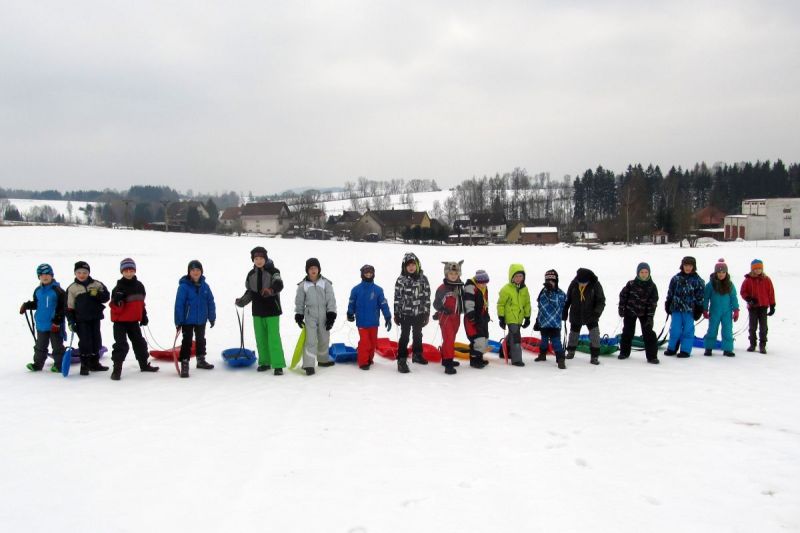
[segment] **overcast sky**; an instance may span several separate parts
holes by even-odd
[[[181,190],[277,192],[292,186],[336,186],[353,179],[434,178],[444,187],[469,177],[524,167],[531,173],[574,174],[599,164],[620,171],[630,162],[684,165],[762,159],[800,161],[800,1],[521,1],[517,2],[332,0],[295,2],[247,1],[0,1],[0,186],[43,189],[126,188],[133,184],[165,184]]]

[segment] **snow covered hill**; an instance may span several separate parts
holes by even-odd
[[[4,531],[46,532],[237,531],[369,532],[466,531],[760,532],[800,530],[800,413],[799,362],[794,344],[800,321],[793,307],[800,297],[799,241],[732,243],[690,250],[672,246],[607,247],[598,251],[567,247],[435,247],[214,236],[72,227],[0,227],[0,274],[5,281],[0,319],[6,354],[0,361],[0,495],[0,524]],[[604,357],[596,368],[580,353],[560,372],[552,360],[537,364],[527,352],[525,368],[508,367],[496,360],[482,371],[460,366],[457,376],[445,376],[441,365],[412,366],[412,374],[398,375],[393,362],[380,359],[369,373],[347,364],[321,369],[312,378],[293,371],[281,376],[225,368],[218,353],[239,343],[234,297],[241,295],[251,247],[265,245],[286,281],[281,324],[284,350],[289,354],[300,333],[293,320],[294,283],[302,279],[305,259],[318,257],[337,294],[339,317],[332,331],[332,341],[356,343],[356,329],[344,320],[346,301],[363,263],[373,264],[390,300],[404,251],[416,252],[433,286],[441,282],[441,261],[463,259],[467,274],[481,268],[489,272],[492,309],[511,262],[523,262],[534,295],[547,268],[557,268],[564,287],[580,266],[596,271],[609,298],[600,329],[610,335],[617,333],[616,296],[642,259],[650,262],[662,299],[683,255],[694,254],[705,277],[719,256],[727,260],[737,288],[753,257],[761,258],[775,283],[778,305],[770,324],[769,355],[745,353],[746,333],[736,336],[736,358],[704,357],[698,349],[687,361],[661,356],[662,365],[647,365],[640,351],[625,361]],[[49,261],[63,286],[71,281],[74,261],[88,260],[95,278],[114,285],[120,259],[133,256],[146,289],[152,336],[163,346],[171,346],[174,336],[172,309],[177,283],[190,259],[200,259],[217,301],[219,320],[209,332],[209,360],[218,367],[180,380],[169,363],[155,375],[140,373],[130,354],[120,382],[111,382],[106,371],[86,377],[27,372],[33,342],[18,308],[36,287],[35,265]],[[436,344],[441,338],[433,321],[425,330],[425,340]],[[254,348],[248,308],[245,343]],[[102,328],[107,347],[113,342],[108,320]],[[494,322],[491,336],[502,333]]]

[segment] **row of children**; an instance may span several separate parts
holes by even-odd
[[[428,322],[432,304],[440,329],[442,362],[447,374],[455,374],[454,342],[463,318],[473,368],[484,368],[489,336],[488,274],[481,269],[465,283],[461,279],[462,261],[444,262],[444,279],[431,300],[430,286],[416,254],[406,253],[394,289],[394,319],[382,289],[374,283],[375,269],[370,264],[361,267],[361,282],[351,290],[347,312],[348,321],[355,322],[359,332],[357,359],[360,368],[367,371],[373,363],[381,314],[387,331],[395,324],[400,327],[397,358],[397,371],[408,374],[409,336],[413,363],[428,364],[422,352],[422,329]],[[36,268],[40,283],[32,299],[21,306],[20,313],[35,309],[36,342],[30,370],[42,370],[50,344],[55,358],[54,370],[58,371],[66,337],[65,320],[78,336],[82,375],[109,369],[98,362],[101,343],[100,324],[106,302],[110,301],[114,334],[112,379],[120,380],[122,365],[129,350],[129,338],[142,371],[153,372],[159,369],[149,364],[147,346],[140,327],[148,325],[144,287],[136,277],[136,263],[128,257],[119,264],[122,277],[110,293],[102,283],[91,278],[89,265],[82,260],[75,264],[75,280],[65,292],[54,279],[52,268],[45,263]],[[703,314],[709,321],[705,355],[710,355],[721,325],[724,355],[733,356],[732,322],[739,319],[738,301],[724,261],[719,260],[707,286],[696,272],[695,258],[684,257],[680,272],[671,279],[665,305],[672,322],[666,355],[689,356],[694,340],[694,324]],[[574,358],[582,326],[589,329],[591,364],[599,364],[600,344],[599,320],[605,306],[605,295],[597,277],[590,269],[580,268],[565,293],[558,286],[558,272],[548,269],[537,300],[538,314],[533,328],[541,333],[540,353],[535,361],[544,361],[548,345],[552,345],[559,368],[566,369],[565,360]],[[252,268],[245,278],[245,293],[234,301],[239,308],[251,304],[258,355],[258,371],[272,370],[279,376],[286,365],[279,330],[283,284],[280,273],[263,247],[251,249]],[[324,368],[334,364],[328,354],[330,331],[338,315],[331,281],[321,275],[321,265],[315,257],[306,261],[306,277],[298,284],[295,299],[295,322],[306,331],[302,366],[308,375],[315,374],[315,363]],[[205,325],[214,326],[216,318],[214,298],[199,261],[192,260],[180,281],[175,303],[176,336],[183,334],[180,351],[181,377],[189,377],[189,360],[194,337],[198,369],[214,369],[206,359]],[[619,359],[629,358],[636,322],[640,322],[648,362],[657,364],[657,337],[652,326],[659,296],[647,263],[639,263],[636,278],[626,283],[619,295],[619,314],[623,323]],[[530,327],[531,301],[522,264],[509,266],[509,281],[499,292],[497,310],[499,326],[507,332],[504,346],[513,365],[523,367],[521,330]],[[759,260],[754,260],[740,291],[750,310],[750,351],[754,351],[758,333],[760,337],[759,351],[766,353],[767,317],[775,312],[774,289]],[[566,350],[561,343],[561,325],[571,323]]]

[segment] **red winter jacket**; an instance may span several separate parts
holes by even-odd
[[[117,283],[112,292],[110,309],[112,322],[139,322],[146,321],[145,297],[146,293],[143,284],[134,276],[130,281],[122,277]]]
[[[748,308],[759,307],[766,307],[775,305],[775,298],[773,285],[770,278],[763,273],[756,277],[749,274],[745,274],[745,280],[742,284],[740,290],[740,294],[744,300],[748,303]]]

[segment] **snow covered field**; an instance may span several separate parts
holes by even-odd
[[[4,531],[195,531],[409,532],[414,531],[725,531],[800,531],[800,364],[794,344],[800,324],[794,306],[800,297],[799,241],[734,243],[690,250],[671,246],[610,247],[594,251],[565,247],[437,247],[211,236],[66,227],[0,227],[0,274],[5,281],[0,316],[6,354],[0,361],[0,499],[0,527]],[[777,290],[777,313],[770,319],[769,355],[745,353],[746,333],[736,337],[736,358],[704,357],[698,348],[687,361],[661,356],[662,365],[648,365],[640,351],[625,361],[604,357],[596,368],[580,353],[560,372],[552,360],[536,364],[528,353],[524,369],[494,363],[480,371],[462,365],[456,376],[445,376],[440,365],[412,366],[412,374],[398,375],[394,363],[379,358],[369,373],[347,364],[322,369],[312,378],[292,371],[281,377],[225,367],[218,353],[239,343],[233,298],[241,295],[251,247],[265,245],[286,280],[282,326],[284,350],[290,352],[298,336],[291,309],[306,257],[316,256],[335,287],[340,310],[332,341],[356,343],[356,329],[344,320],[347,298],[363,263],[373,264],[390,299],[403,252],[416,251],[434,288],[441,279],[441,260],[464,259],[468,275],[480,267],[489,271],[492,306],[511,262],[523,261],[534,296],[546,269],[557,268],[564,288],[580,265],[595,270],[609,299],[601,324],[603,333],[617,333],[616,295],[642,259],[650,262],[662,299],[683,255],[694,254],[705,278],[719,256],[727,260],[737,289],[754,256],[763,259]],[[169,363],[155,375],[140,373],[130,354],[120,382],[111,382],[108,371],[87,377],[27,372],[32,340],[18,308],[36,286],[35,265],[49,261],[64,287],[72,280],[72,264],[80,258],[91,263],[93,276],[112,287],[122,257],[133,256],[145,286],[152,333],[163,346],[173,339],[172,309],[177,281],[191,258],[201,259],[218,304],[218,325],[209,331],[209,358],[218,368],[179,379]],[[434,321],[425,329],[425,341],[439,342]],[[255,348],[247,309],[246,345]],[[105,321],[105,345],[111,345],[111,324]],[[663,312],[656,319],[657,332],[663,324]]]

